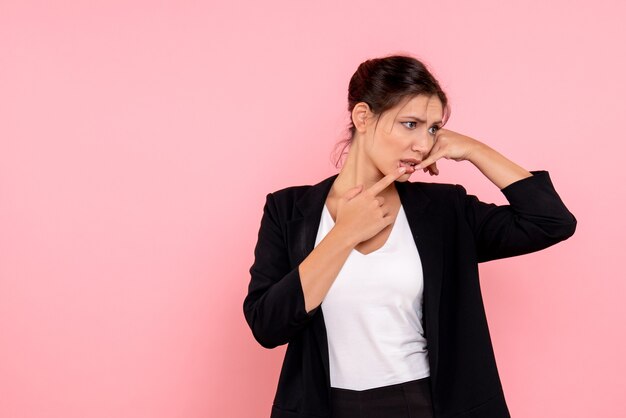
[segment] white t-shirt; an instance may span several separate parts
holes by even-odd
[[[331,387],[355,390],[361,390],[401,383],[430,376],[426,339],[423,334],[422,315],[423,277],[421,261],[403,207],[401,206],[386,243],[380,249],[365,255],[353,249],[321,304],[328,337]],[[319,243],[334,226],[334,222],[325,204],[314,246]]]

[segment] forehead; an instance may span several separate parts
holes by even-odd
[[[391,113],[396,116],[413,116],[422,119],[440,119],[443,114],[443,106],[438,96],[434,94],[430,95],[421,94],[410,98],[406,98],[394,107]]]

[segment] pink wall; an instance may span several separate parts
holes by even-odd
[[[314,183],[335,172],[330,156],[347,123],[346,92],[350,76],[362,60],[394,52],[414,54],[429,64],[450,97],[453,113],[447,127],[482,140],[528,169],[548,169],[560,194],[579,222],[575,237],[543,252],[481,265],[483,292],[501,377],[511,412],[516,417],[625,417],[626,285],[623,274],[625,218],[619,205],[624,203],[624,134],[620,126],[626,94],[624,3],[616,1],[528,1],[505,5],[499,1],[448,2],[257,2],[220,4],[208,2],[94,1],[39,2],[4,0],[0,5],[0,416],[4,418],[268,417],[285,346],[268,351],[255,342],[241,312],[266,192],[287,186]],[[412,175],[413,180],[461,183],[484,200],[504,203],[501,193],[469,163],[440,162],[441,176]]]

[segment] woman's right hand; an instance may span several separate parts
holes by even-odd
[[[390,211],[389,207],[384,202],[384,197],[377,195],[384,190],[398,178],[404,174],[405,168],[401,167],[402,171],[399,169],[387,175],[367,189],[362,191],[363,185],[359,185],[349,190],[337,200],[336,217],[335,228],[342,231],[350,240],[355,246],[359,243],[367,240],[371,238],[393,222],[393,217],[388,215]]]

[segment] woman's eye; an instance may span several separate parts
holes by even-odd
[[[417,123],[418,122],[409,121],[407,122],[402,122],[403,125],[404,123],[406,127],[410,129],[414,129],[416,127]],[[431,126],[433,127],[429,128],[429,131],[433,136],[439,128],[439,126]],[[411,124],[407,126],[406,124]],[[435,129],[434,130],[434,131],[431,130]]]
[[[434,135],[439,128],[438,126],[434,126],[429,129],[429,131],[432,132],[430,133]],[[435,129],[435,131],[430,131],[430,129]]]

